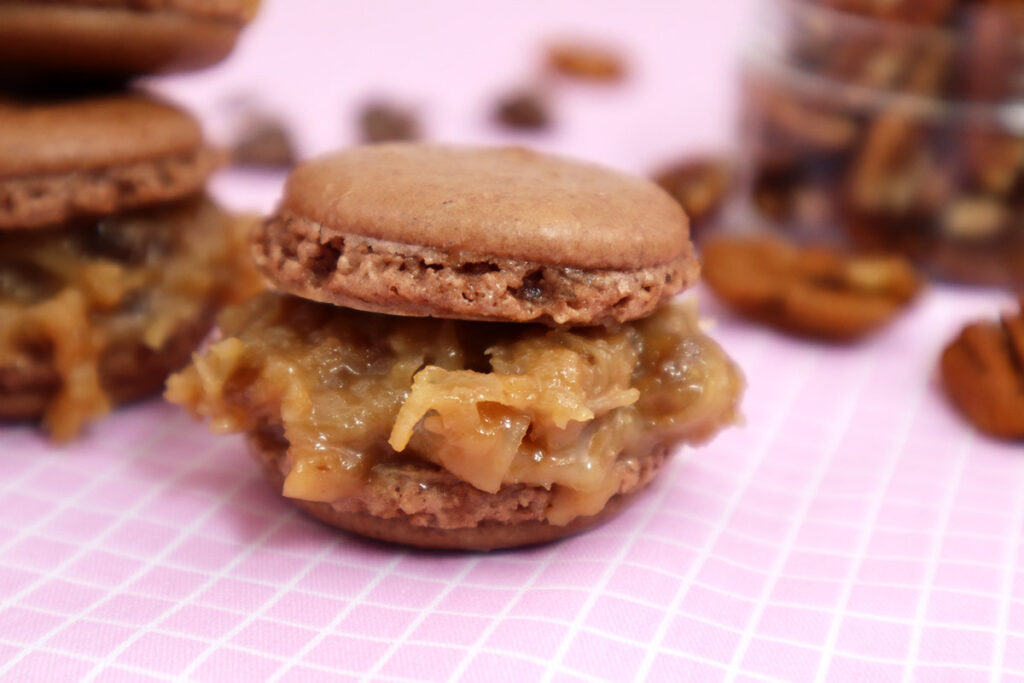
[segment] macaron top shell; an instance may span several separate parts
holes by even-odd
[[[612,170],[518,148],[476,148],[398,143],[363,147],[300,164],[289,178],[281,208],[323,225],[323,235],[355,235],[452,251],[484,253],[495,258],[514,258],[569,267],[632,269],[668,263],[689,251],[688,220],[676,202],[653,183]]]
[[[154,98],[137,94],[121,94],[52,102],[20,101],[0,98],[0,179],[35,174],[56,173],[97,168],[197,151],[202,145],[202,131],[197,121],[184,111]]]
[[[699,267],[689,239],[687,218],[678,205],[654,183],[588,164],[516,148],[460,147],[397,143],[356,148],[300,164],[289,178],[280,207],[253,235],[253,252],[256,263],[278,289],[306,298],[362,310],[398,315],[570,325],[589,325],[630,320],[648,315],[671,296],[697,279]]]
[[[56,100],[36,95],[20,100],[0,96],[0,230],[21,230],[51,227],[76,218],[104,216],[115,212],[182,199],[199,193],[222,157],[204,144],[199,124],[191,115],[160,100],[140,94],[95,95]]]

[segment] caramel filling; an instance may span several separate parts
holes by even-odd
[[[100,377],[100,359],[105,350],[120,344],[139,344],[158,351],[182,326],[199,324],[212,308],[229,301],[237,301],[258,289],[258,278],[244,257],[243,222],[231,217],[205,198],[169,207],[101,219],[91,226],[73,225],[54,230],[0,233],[0,369],[15,375],[28,369],[49,368],[56,372],[60,387],[49,397],[43,421],[57,440],[74,436],[86,421],[108,412],[111,403]]]
[[[566,524],[578,515],[596,514],[619,489],[613,466],[618,458],[642,457],[658,446],[700,442],[734,420],[743,378],[719,346],[699,330],[693,307],[677,304],[664,307],[649,318],[611,328],[552,329],[536,325],[470,322],[370,314],[269,292],[223,312],[219,321],[225,338],[194,358],[193,365],[169,379],[167,398],[210,420],[215,432],[254,431],[269,424],[281,427],[288,442],[284,496],[330,504],[355,495],[373,478],[375,465],[409,460],[432,463],[482,491],[495,492],[503,485],[522,484],[544,487],[556,491],[545,518],[552,524]]]

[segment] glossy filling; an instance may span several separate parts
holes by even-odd
[[[268,292],[222,313],[220,324],[224,338],[193,359],[193,365],[169,379],[167,398],[211,419],[214,432],[241,432],[279,424],[288,442],[284,496],[310,501],[332,503],[356,495],[374,475],[374,465],[399,461],[431,462],[482,491],[497,492],[502,485],[527,484],[556,490],[545,519],[554,524],[566,524],[578,515],[596,514],[619,488],[613,465],[617,459],[647,457],[655,448],[680,442],[701,442],[735,419],[743,378],[718,345],[700,331],[691,305],[668,305],[646,319],[610,328],[553,329],[537,325],[488,323],[371,314]]]
[[[205,199],[98,220],[92,225],[73,225],[53,230],[0,233],[0,370],[15,376],[30,370],[53,368],[59,377],[60,386],[45,408],[44,422],[55,438],[66,439],[77,433],[85,422],[107,412],[111,404],[100,377],[100,360],[105,350],[120,345],[140,344],[158,351],[184,326],[200,324],[221,303],[239,300],[259,288],[254,269],[239,257],[245,253],[241,223]]]

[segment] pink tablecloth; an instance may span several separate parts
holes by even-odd
[[[0,678],[15,680],[377,680],[878,680],[1024,680],[1024,547],[1024,449],[980,438],[951,411],[935,386],[935,360],[944,341],[966,320],[1010,304],[991,292],[935,288],[898,324],[862,345],[842,349],[795,341],[736,321],[700,291],[704,313],[718,321],[716,335],[747,372],[746,423],[702,449],[680,452],[661,478],[620,518],[583,536],[534,549],[475,555],[421,553],[365,542],[330,530],[297,514],[262,482],[237,438],[212,436],[176,409],[153,401],[114,414],[69,448],[52,448],[27,428],[0,430]],[[251,90],[296,122],[308,153],[351,141],[351,104],[373,90],[417,104],[436,139],[505,141],[485,121],[494,90],[528,76],[535,38],[563,30],[618,38],[634,54],[635,77],[620,90],[569,89],[559,99],[560,127],[536,144],[639,171],[679,151],[728,143],[730,61],[743,2],[706,10],[703,3],[565,3],[382,2],[339,9],[330,0],[275,1],[238,55],[216,72],[165,82],[162,87],[203,114],[215,136],[226,129],[223,100]],[[280,178],[226,176],[215,187],[230,205],[266,208],[274,202]]]

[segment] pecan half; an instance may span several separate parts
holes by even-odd
[[[986,192],[1007,199],[1024,180],[1024,137],[991,125],[969,126],[964,135],[965,163],[972,183]]]
[[[872,124],[864,145],[851,165],[848,199],[853,208],[860,211],[878,211],[901,214],[919,210],[933,212],[948,200],[949,180],[933,149],[926,144],[926,132],[921,123],[920,117],[910,110],[895,106],[885,112]]]
[[[816,0],[817,3],[842,11],[888,20],[919,24],[940,24],[949,18],[955,8],[956,0],[892,0],[884,2],[878,2],[874,0]]]
[[[622,56],[612,48],[597,44],[581,42],[564,42],[550,45],[547,50],[547,65],[550,70],[560,75],[581,80],[604,82],[614,82],[622,80],[626,74],[626,65]]]
[[[796,48],[804,59],[810,59],[819,65],[825,75],[839,82],[896,92],[936,95],[948,78],[954,50],[953,41],[941,31],[908,31],[904,25],[880,24],[872,30],[839,30],[823,31],[824,35],[816,36],[814,30],[815,16],[812,12],[799,28],[808,30],[797,38]],[[847,106],[855,106],[851,100]]]
[[[691,233],[699,232],[718,211],[732,186],[734,175],[732,166],[727,159],[715,157],[701,157],[682,161],[663,169],[655,175],[655,181],[673,197],[683,208],[690,220]]]
[[[854,340],[882,326],[894,318],[916,297],[922,286],[922,279],[904,258],[888,256],[855,256],[825,247],[799,247],[768,236],[728,236],[709,241],[703,249],[704,279],[724,302],[743,315],[788,332],[835,341]]]
[[[861,125],[844,104],[820,95],[796,89],[773,76],[758,74],[745,77],[744,102],[746,125],[753,126],[763,134],[772,137],[774,145],[783,146],[801,154],[810,152],[832,155],[840,155],[853,149],[860,137]]]
[[[1002,315],[1000,322],[982,321],[969,324],[961,332],[945,349],[941,358],[941,373],[945,389],[956,407],[979,429],[994,436],[1009,439],[1024,439],[1024,298],[1019,313]]]

